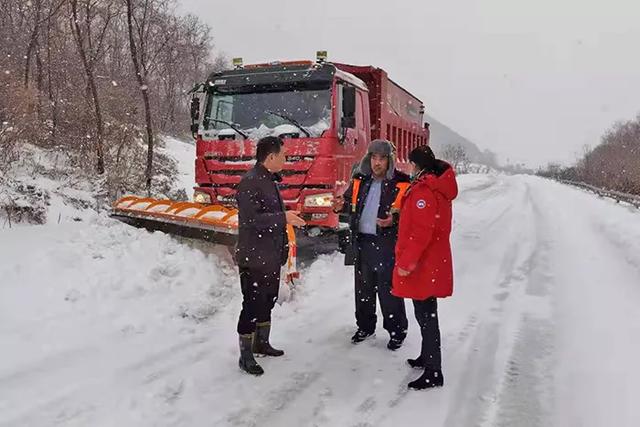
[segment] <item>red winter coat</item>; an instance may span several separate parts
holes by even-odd
[[[452,220],[452,201],[459,194],[454,170],[447,165],[446,170],[439,176],[429,174],[419,178],[411,186],[403,199],[400,216],[398,240],[396,247],[396,260],[393,276],[392,294],[399,297],[423,300],[432,297],[447,297],[453,294],[453,269],[450,242],[450,236]],[[407,277],[401,277],[398,273],[399,268],[411,272]]]

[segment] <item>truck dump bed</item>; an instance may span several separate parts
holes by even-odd
[[[371,123],[371,135],[372,139],[380,138],[390,140],[396,145],[398,152],[398,159],[402,162],[407,162],[408,153],[418,145],[429,144],[429,130],[423,126],[425,108],[423,102],[415,96],[390,79],[384,70],[371,66],[362,66],[334,63],[337,68],[345,72],[351,73],[365,82],[369,90],[370,113]]]

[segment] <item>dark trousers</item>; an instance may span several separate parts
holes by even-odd
[[[422,301],[418,300],[413,300],[416,319],[421,329],[422,341],[421,354],[420,356],[423,361],[426,368],[436,370],[441,370],[441,349],[439,324],[437,310],[437,299],[434,297]]]
[[[256,332],[256,323],[270,322],[271,318],[271,312],[277,300],[280,281],[280,270],[267,272],[240,267],[239,271],[241,287],[243,297],[242,308],[239,318],[237,329],[238,334],[244,335]]]
[[[359,234],[357,240],[357,259],[355,269],[355,307],[356,322],[359,329],[371,333],[375,331],[377,318],[376,311],[376,294],[380,301],[381,310],[383,314],[383,328],[389,332],[391,337],[402,340],[406,337],[408,325],[405,308],[404,299],[396,297],[391,294],[392,279],[394,263],[393,250],[386,249],[380,245],[376,236],[363,235]]]

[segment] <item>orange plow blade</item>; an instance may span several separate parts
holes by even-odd
[[[120,199],[114,203],[111,216],[124,222],[137,227],[145,228],[152,231],[160,231],[174,235],[205,240],[229,246],[234,246],[237,239],[238,217],[236,209],[215,205],[206,205],[189,202],[177,202],[169,200],[162,200],[132,196],[128,196]]]
[[[113,204],[111,216],[125,223],[152,231],[160,231],[168,234],[203,240],[228,246],[236,246],[238,230],[238,213],[237,209],[219,205],[207,205],[190,202],[179,202],[132,196],[128,196],[120,199]],[[285,267],[286,271],[284,279],[289,282],[300,276],[296,268],[297,249],[295,232],[292,226],[288,225],[287,230],[289,241],[289,258]]]

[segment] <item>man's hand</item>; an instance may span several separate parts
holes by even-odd
[[[333,211],[336,212],[342,211],[345,202],[344,197],[343,195],[336,195],[334,198],[332,203]]]
[[[410,273],[410,272],[405,270],[401,268],[398,268],[398,273],[400,277],[406,277],[411,274]]]
[[[303,219],[299,217],[300,212],[298,211],[286,211],[285,214],[287,223],[296,227],[301,227],[305,225],[306,225],[306,223]]]
[[[386,228],[392,226],[393,222],[393,216],[391,215],[384,219],[377,219],[377,225],[383,228]]]

